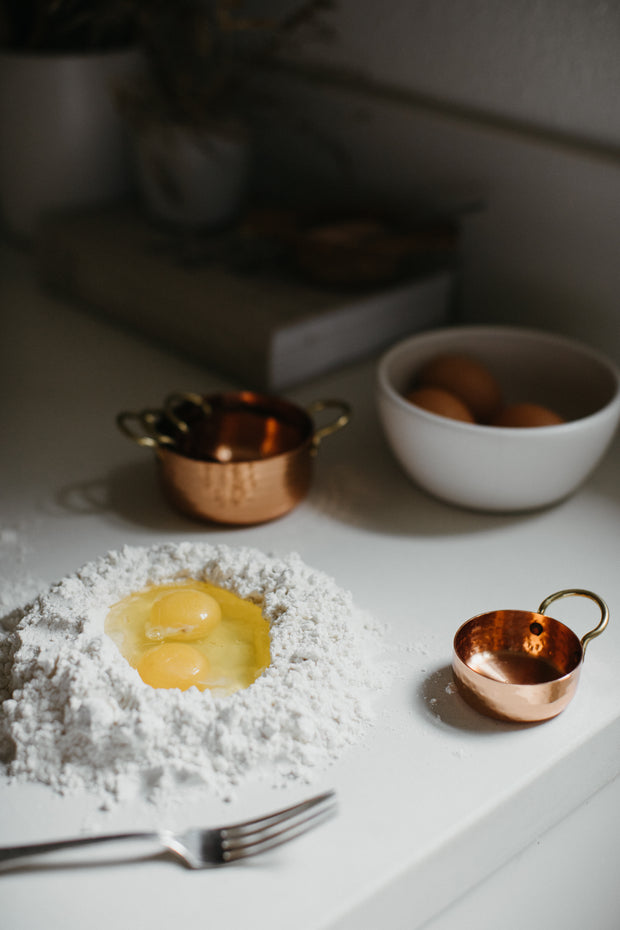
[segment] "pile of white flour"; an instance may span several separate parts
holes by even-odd
[[[53,586],[27,606],[14,612],[0,629],[0,756],[7,776],[46,783],[62,793],[84,788],[102,795],[102,804],[139,792],[150,799],[173,799],[193,786],[207,788],[227,799],[247,776],[268,777],[275,786],[289,779],[309,780],[313,771],[331,764],[347,746],[360,740],[373,720],[372,696],[384,683],[378,631],[330,577],[305,565],[297,555],[277,559],[252,549],[187,543],[146,548],[127,547],[90,563]],[[104,620],[109,607],[127,595],[150,585],[191,578],[207,580],[259,605],[270,626],[272,664],[249,688],[220,698],[208,692],[155,689],[145,684],[104,632]]]

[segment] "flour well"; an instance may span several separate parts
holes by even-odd
[[[294,779],[310,780],[314,770],[326,767],[363,736],[372,720],[372,696],[384,682],[378,655],[380,640],[374,627],[330,577],[305,565],[296,554],[277,559],[252,549],[187,543],[114,551],[60,581],[12,617],[0,639],[0,691],[3,697],[0,739],[6,773],[11,777],[43,782],[63,793],[85,788],[110,800],[138,791],[153,799],[175,797],[196,785],[227,799],[248,776],[267,778],[275,785]],[[155,689],[143,683],[102,630],[108,607],[128,594],[150,585],[189,578],[207,580],[259,605],[270,625],[272,665],[249,687],[225,698],[208,692]]]

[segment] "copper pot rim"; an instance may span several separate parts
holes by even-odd
[[[303,452],[314,443],[315,426],[309,411],[286,399],[264,393],[242,390],[197,395],[186,393],[175,393],[167,397],[161,419],[167,418],[191,432],[191,428],[176,416],[174,409],[175,403],[189,402],[203,408],[207,416],[216,414],[223,423],[228,418],[245,413],[253,413],[266,420],[270,418],[281,419],[296,433],[296,440],[283,450],[248,456],[236,455],[229,460],[203,457],[186,453],[167,443],[160,445],[157,451],[160,456],[172,457],[187,462],[197,462],[216,469],[224,469],[269,461],[275,463]]]
[[[506,682],[490,678],[470,663],[472,656],[480,653],[471,652],[466,656],[462,647],[466,633],[481,624],[490,630],[511,625],[520,626],[529,621],[530,626],[541,621],[547,624],[552,624],[556,631],[571,640],[577,659],[568,671],[553,678],[555,684],[571,680],[579,671],[583,663],[588,643],[603,632],[609,621],[609,610],[605,601],[592,591],[574,588],[561,590],[550,595],[542,602],[537,611],[517,610],[496,610],[481,613],[465,621],[456,631],[453,642],[453,664],[459,663],[483,680],[492,681],[494,686],[509,691],[517,687],[521,689],[540,689],[540,683],[526,682]],[[548,615],[546,611],[552,602],[569,596],[580,596],[593,600],[599,607],[601,614],[598,624],[581,638],[566,624]],[[528,655],[527,650],[515,651],[515,655]],[[541,653],[541,658],[546,658],[549,653]],[[498,619],[503,613],[510,616]]]
[[[149,408],[139,411],[123,411],[116,416],[117,427],[128,437],[139,445],[154,449],[158,457],[170,458],[186,464],[194,463],[219,469],[223,469],[264,462],[276,463],[300,455],[315,455],[323,439],[347,425],[351,418],[352,412],[350,405],[343,400],[330,398],[312,401],[305,407],[276,395],[245,390],[198,394],[194,392],[175,392],[167,396],[162,409]],[[298,432],[299,439],[284,450],[256,456],[236,456],[228,460],[190,455],[175,447],[177,440],[165,428],[166,422],[186,432],[189,428],[175,413],[175,405],[187,402],[203,407],[207,415],[214,410],[222,417],[245,410],[263,412],[266,418],[284,412],[290,419],[286,424]],[[316,426],[312,415],[328,409],[335,409],[339,413],[334,420],[322,426]]]
[[[276,463],[303,453],[314,443],[311,435],[301,442],[282,452],[272,453],[258,457],[235,457],[228,461],[224,461],[216,458],[203,458],[186,454],[170,446],[161,445],[155,450],[158,458],[173,458],[189,465],[193,464],[221,470],[228,469],[238,466],[256,465],[266,462]]]
[[[481,654],[482,650],[478,652],[469,652],[462,648],[462,640],[467,639],[467,634],[478,626],[488,630],[514,628],[516,632],[522,625],[526,627],[544,620],[547,624],[552,623],[555,627],[557,632],[571,640],[577,657],[569,671],[563,674],[559,674],[552,679],[557,682],[569,677],[583,664],[584,651],[581,641],[571,628],[556,619],[538,612],[522,610],[496,610],[477,615],[462,624],[457,631],[454,638],[453,647],[455,657],[472,672],[486,678],[485,674],[471,664],[472,656]],[[520,682],[519,687],[537,688],[538,684],[527,682]],[[518,656],[526,656],[530,654],[524,649],[516,649],[513,653]],[[510,688],[514,683],[497,681],[497,684]],[[504,613],[509,613],[511,618],[503,618],[499,621],[495,618]],[[548,653],[542,652],[540,657],[544,659]],[[493,649],[487,652],[493,653]]]

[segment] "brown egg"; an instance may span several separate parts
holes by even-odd
[[[476,420],[483,423],[488,422],[499,412],[503,404],[501,389],[496,379],[484,365],[470,356],[458,354],[444,354],[436,357],[426,364],[418,374],[418,381],[420,385],[442,388],[457,396],[470,410]]]
[[[445,417],[471,423],[475,422],[473,415],[464,403],[457,397],[444,389],[432,387],[421,387],[408,393],[405,398],[413,404],[435,414]]]
[[[548,426],[560,424],[564,422],[563,418],[550,409],[538,404],[525,402],[512,404],[505,407],[493,421],[494,426],[525,428]]]

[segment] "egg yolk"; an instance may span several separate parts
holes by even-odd
[[[195,686],[200,690],[209,689],[222,696],[247,687],[269,666],[271,660],[269,625],[258,605],[207,582],[189,579],[175,583],[155,585],[129,595],[110,607],[104,623],[105,633],[114,641],[122,656],[139,674],[146,684],[156,688],[178,688],[182,690]]]
[[[185,690],[193,685],[199,685],[208,672],[208,662],[205,656],[194,647],[184,643],[173,642],[159,644],[144,654],[137,665],[137,670],[144,682],[155,688],[177,688]]]
[[[160,641],[172,639],[186,641],[199,639],[208,634],[221,620],[222,614],[220,606],[215,598],[204,592],[190,588],[173,591],[156,600],[151,608],[150,615],[145,624],[145,635],[149,640]]]

